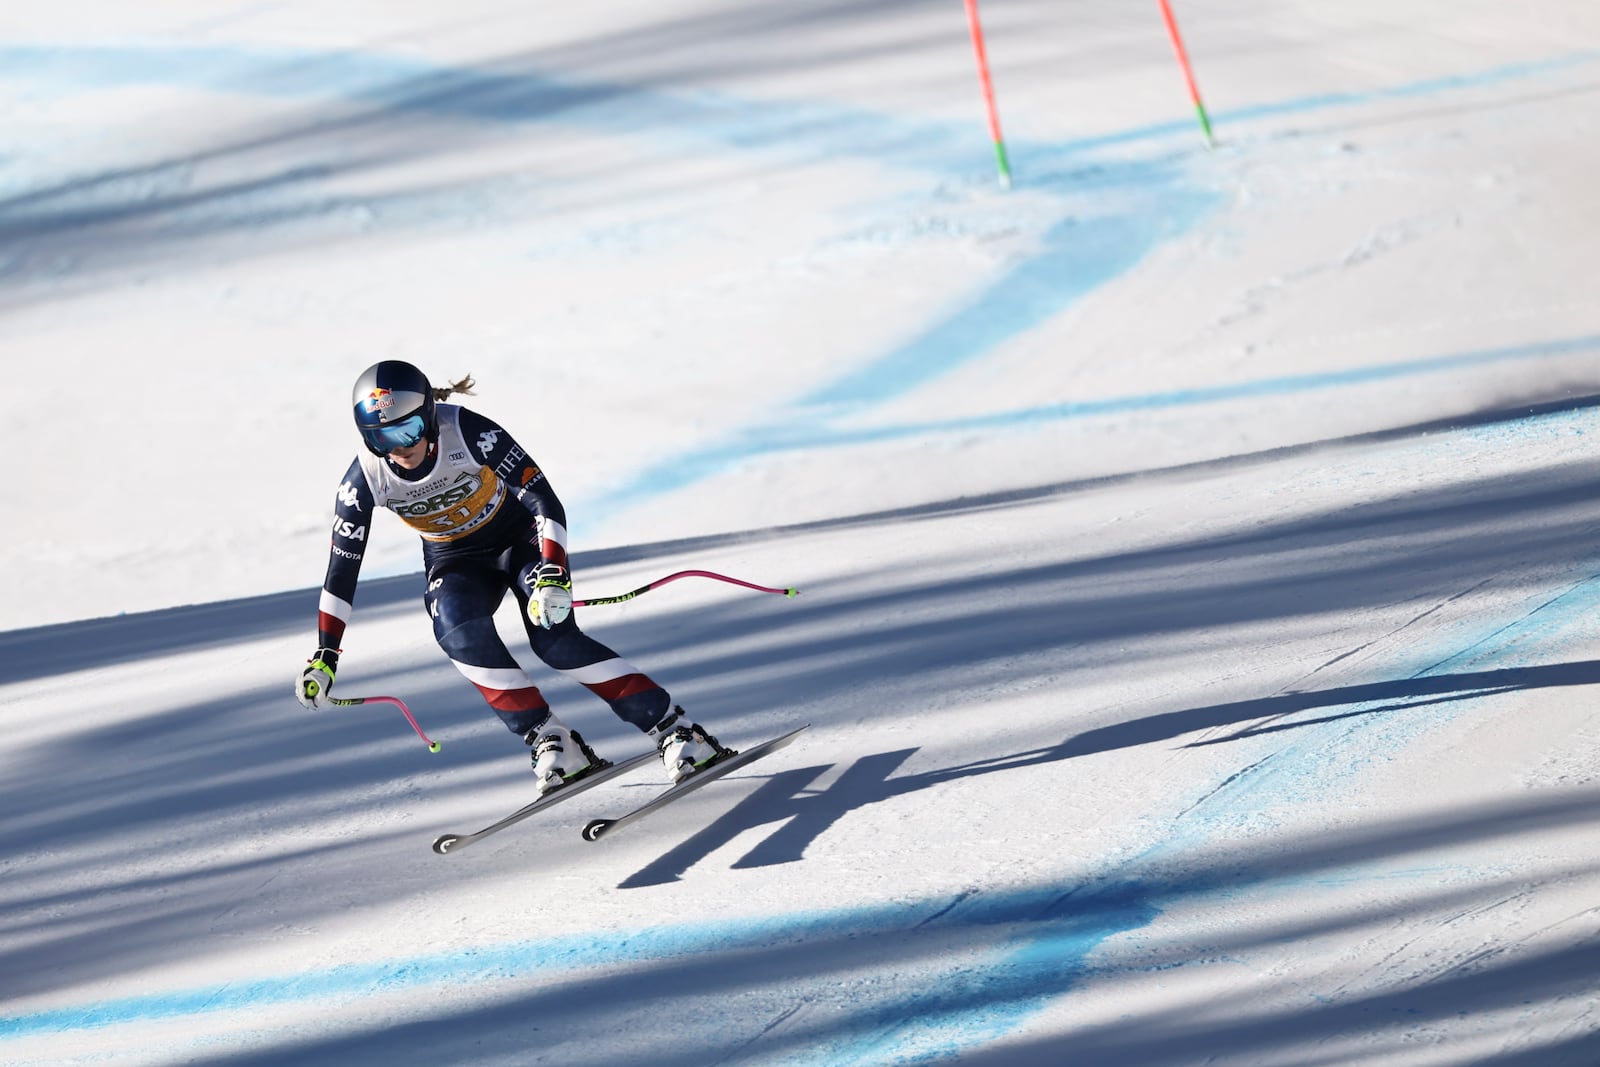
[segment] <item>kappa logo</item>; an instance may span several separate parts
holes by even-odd
[[[486,456],[492,453],[497,443],[499,435],[499,431],[493,430],[482,432],[479,437],[477,443],[480,452]]]
[[[358,490],[347,480],[341,484],[337,492],[338,499],[343,505],[361,510]]]

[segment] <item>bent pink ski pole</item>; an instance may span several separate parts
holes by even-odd
[[[760,592],[784,595],[790,599],[800,594],[797,588],[776,588],[756,584],[714,572],[702,570],[686,570],[673,573],[621,595],[574,600],[573,607],[580,607],[620,603],[634,598],[658,587],[686,577],[701,577],[729,583]]]
[[[437,753],[440,749],[440,744],[428,738],[405,703],[398,698],[390,696],[365,696],[350,698],[329,698],[329,703],[338,706],[352,706],[370,703],[390,703],[399,707],[414,730],[427,746],[430,752]]]

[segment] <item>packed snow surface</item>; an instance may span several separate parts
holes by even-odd
[[[8,1064],[672,1065],[1572,1065],[1600,1064],[1600,297],[1600,7],[1586,0],[1182,0],[1174,8],[1217,143],[1207,147],[1156,4],[988,0],[980,8],[1013,187],[1002,189],[962,6],[909,0],[712,0],[555,5],[61,0],[0,15],[0,326],[14,467],[0,615],[0,1060]],[[469,404],[505,424],[539,462],[568,507],[578,597],[614,596],[686,568],[802,591],[793,599],[690,578],[579,617],[735,748],[810,723],[798,743],[597,844],[577,830],[652,796],[660,771],[638,771],[455,854],[432,853],[436,835],[477,829],[529,800],[528,757],[431,641],[413,533],[378,517],[335,694],[400,696],[442,749],[431,755],[393,704],[302,710],[290,685],[312,649],[334,491],[356,448],[348,390],[362,367],[388,357],[479,384]],[[560,713],[615,759],[649,743],[528,653],[510,602],[497,621]]]

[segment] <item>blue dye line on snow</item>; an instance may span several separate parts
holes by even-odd
[[[673,93],[626,83],[587,82],[544,75],[533,69],[443,66],[404,56],[377,53],[215,46],[187,47],[155,44],[92,47],[0,46],[0,78],[67,93],[150,85],[266,98],[335,102],[388,115],[428,116],[490,123],[560,125],[677,151],[711,145],[732,152],[772,154],[793,162],[863,159],[885,166],[955,177],[972,173],[976,152],[969,124],[912,119],[808,101],[750,100],[708,91]]]
[[[0,1019],[0,1040],[253,1009],[310,1001],[376,995],[444,984],[483,983],[562,974],[621,963],[675,962],[736,953],[747,967],[749,953],[763,949],[778,954],[791,947],[813,955],[821,942],[835,944],[846,957],[864,938],[881,950],[891,939],[905,945],[935,929],[965,934],[978,945],[1020,937],[1028,946],[1013,953],[1016,961],[993,976],[975,975],[972,965],[957,968],[963,981],[940,984],[914,998],[921,1011],[937,1011],[952,1022],[969,1013],[992,1018],[991,1027],[1006,1028],[1011,1003],[1019,996],[1044,999],[1066,991],[1082,977],[1084,957],[1107,937],[1151,921],[1157,913],[1146,900],[1147,892],[1118,889],[1069,896],[1053,890],[967,896],[918,904],[848,909],[735,922],[727,921],[506,944],[409,959],[340,966],[314,972],[112,1000]],[[862,1007],[837,1031],[881,1045],[893,1030],[920,1018],[901,999]],[[772,982],[788,985],[797,980],[789,969],[774,964],[767,973]],[[935,960],[918,960],[917,965],[940,966]],[[958,985],[971,985],[969,993],[957,993]]]
[[[1227,384],[1039,406],[943,420],[878,426],[831,426],[827,413],[797,414],[773,425],[751,429],[733,441],[676,457],[651,468],[597,500],[591,507],[603,514],[636,503],[641,495],[664,493],[683,488],[761,455],[981,430],[1006,430],[1062,421],[1191,407],[1242,400],[1275,398],[1428,376],[1503,363],[1547,359],[1600,349],[1600,335],[1585,336],[1325,372],[1293,375]],[[869,393],[875,386],[867,380],[861,390]]]
[[[1011,1032],[1046,1002],[1069,991],[1090,973],[1087,957],[1109,937],[1150,924],[1174,898],[1241,887],[1223,876],[1186,885],[1129,880],[1071,893],[1012,893],[894,908],[856,909],[718,925],[710,935],[699,925],[516,944],[89,1004],[0,1019],[0,1039],[337,997],[354,997],[450,982],[481,982],[633,961],[667,960],[831,938],[840,942],[919,928],[997,930],[998,955],[944,975],[924,993],[864,1006],[820,1062],[874,1062],[911,1052],[936,1058]],[[394,109],[503,122],[566,121],[603,132],[661,136],[674,129],[742,150],[804,148],[819,158],[851,155],[948,172],[971,170],[967,131],[808,105],[747,105],[719,96],[672,97],[627,86],[582,86],[524,74],[442,68],[372,53],[312,53],[180,48],[36,49],[0,48],[2,75],[83,89],[145,83],[274,96],[332,97]],[[1177,177],[1134,167],[1124,172],[1130,187],[1143,188],[1170,230],[1152,229],[1140,211],[1099,221],[1104,242],[1087,241],[1085,223],[1049,234],[1044,252],[916,341],[802,398],[801,408],[869,409],[981,356],[1123,271],[1158,241],[1192,224],[1209,205],[1209,193],[1183,188]],[[1014,411],[912,426],[830,430],[822,413],[792,430],[752,431],[731,444],[676,460],[626,492],[663,493],[759,453],[957,429],[987,428],[1320,390],[1594,348],[1600,339],[1589,337],[1376,367]],[[1376,92],[1319,97],[1222,114],[1223,121],[1455,91],[1543,73],[1594,58],[1585,55]],[[1272,760],[1271,774],[1241,775],[1206,803],[1232,791],[1237,804],[1249,789],[1293,796],[1295,779],[1325,778],[1330,726],[1321,726],[1314,737]],[[1542,618],[1499,630],[1465,653],[1439,655],[1436,671],[1467,655],[1489,661],[1534,627],[1566,627],[1600,600],[1591,580],[1552,602]],[[1185,122],[1037,148],[1038,158],[1187,129]],[[1191,821],[1190,844],[1203,842],[1216,826]],[[1345,741],[1365,725],[1355,718],[1336,727]],[[1182,843],[1172,838],[1145,859],[1172,855]],[[1412,733],[1440,720],[1414,718]],[[913,1036],[926,1019],[930,1036]]]
[[[1176,823],[1175,830],[1135,863],[1160,862],[1214,838],[1243,823],[1256,823],[1268,812],[1327,795],[1329,788],[1372,765],[1385,762],[1424,734],[1463,717],[1503,691],[1463,688],[1447,702],[1427,701],[1426,711],[1396,705],[1392,697],[1339,705],[1339,714],[1330,716],[1331,705],[1321,705],[1285,717],[1273,725],[1292,728],[1288,742],[1225,780]],[[1600,612],[1600,560],[1581,561],[1566,587],[1507,623],[1503,616],[1469,620],[1467,632],[1445,644],[1441,641],[1407,651],[1387,672],[1396,679],[1438,678],[1560,663],[1594,644],[1594,620]],[[1591,420],[1587,414],[1566,412],[1547,417],[1552,423],[1581,428]],[[1289,892],[1310,882],[1303,877],[1271,880]]]
[[[792,1050],[785,1062],[829,1067],[850,1064],[941,1060],[1008,1035],[1048,1003],[1116,964],[1090,958],[1108,939],[1148,927],[1173,905],[1277,885],[1292,891],[1306,876],[1287,876],[1268,863],[1203,867],[1177,879],[1159,872],[1181,866],[1185,854],[1202,848],[1237,821],[1321,792],[1359,770],[1365,760],[1396,751],[1423,733],[1466,714],[1490,692],[1431,707],[1428,714],[1352,715],[1304,726],[1297,738],[1212,790],[1158,844],[1100,878],[1066,891],[1047,888],[811,913],[516,943],[128,998],[0,1018],[0,1040],[301,1003],[363,997],[445,984],[488,983],[559,975],[621,963],[682,963],[729,953],[749,968],[752,952],[774,956],[758,978],[803,996],[807,990],[781,958],[786,948],[802,949],[811,960],[831,946],[842,973],[881,959],[885,948],[936,935],[941,939],[927,958],[913,959],[915,993],[862,998],[802,1050]],[[1591,641],[1585,625],[1600,611],[1600,574],[1589,573],[1512,621],[1475,620],[1476,634],[1412,651],[1406,677],[1424,677],[1561,660],[1574,640]],[[1568,411],[1540,419],[1550,426],[1578,425],[1580,417]],[[951,966],[937,962],[953,943],[949,957],[972,960]],[[1378,712],[1385,701],[1351,706]]]
[[[373,52],[151,43],[60,47],[0,46],[0,77],[67,91],[157,85],[270,97],[342,101],[398,113],[419,113],[503,123],[557,123],[669,144],[689,138],[737,151],[769,150],[821,159],[855,158],[945,174],[971,174],[970,130],[961,124],[929,123],[814,102],[749,101],[714,93],[667,93],[619,83],[582,83],[509,67],[450,67],[406,56]],[[1194,227],[1219,201],[1218,194],[1185,183],[1182,173],[1166,165],[1133,162],[1110,166],[1100,183],[1135,200],[1114,215],[1065,221],[1044,235],[1042,250],[995,281],[965,307],[930,326],[920,336],[778,410],[777,426],[763,425],[650,469],[584,507],[595,526],[618,510],[690,485],[759,455],[801,448],[878,441],[930,433],[995,429],[1053,420],[1182,406],[1242,397],[1280,395],[1432,370],[1413,362],[1388,371],[1352,370],[1345,382],[1317,376],[1027,409],[930,423],[870,428],[831,426],[831,420],[885,403],[990,353],[994,348],[1068,309],[1085,295],[1131,268],[1155,246]],[[1600,54],[1584,52],[1388,88],[1304,98],[1221,113],[1218,123],[1441,94],[1556,73],[1595,61]],[[1015,144],[1013,155],[1048,166],[1065,154],[1126,141],[1166,136],[1189,125],[1187,120],[1054,144]],[[1468,354],[1455,367],[1481,361]]]
[[[1040,250],[990,283],[966,305],[933,324],[915,338],[795,401],[797,411],[831,408],[830,415],[847,413],[888,402],[980,358],[1000,345],[1045,322],[1136,265],[1156,246],[1190,229],[1222,201],[1218,193],[1184,186],[1176,173],[1163,164],[1130,163],[1111,168],[1108,182],[1127,203],[1117,214],[1074,218],[1055,225],[1042,236]]]
[[[0,79],[65,94],[137,86],[159,86],[284,99],[339,100],[395,113],[428,114],[490,122],[564,122],[603,133],[642,135],[657,139],[681,135],[721,144],[732,151],[779,150],[822,158],[854,158],[949,174],[971,174],[984,153],[973,150],[972,124],[916,121],[840,106],[801,101],[746,100],[714,92],[669,93],[630,84],[576,81],[512,66],[448,66],[393,53],[233,45],[184,45],[154,42],[99,45],[0,45]],[[1328,94],[1214,112],[1215,125],[1456,92],[1549,75],[1597,61],[1600,53],[1587,51],[1387,88]],[[1010,138],[1011,154],[1026,166],[1052,166],[1068,154],[1192,133],[1192,120],[1185,118],[1106,134],[1051,143]]]
[[[1327,790],[1421,735],[1471,712],[1491,691],[1412,713],[1375,700],[1349,706],[1355,714],[1301,725],[1291,740],[1211,790],[1152,848],[1081,886],[991,893],[975,892],[910,904],[867,907],[505,944],[73,1006],[0,1019],[0,1041],[314,1001],[352,999],[427,987],[559,978],[618,963],[688,965],[729,955],[761,982],[803,997],[809,993],[782,956],[787,949],[837,961],[839,975],[893,957],[913,970],[907,983],[881,983],[897,991],[876,999],[861,991],[784,1062],[823,1065],[944,1060],[1012,1033],[1044,1006],[1119,964],[1093,956],[1110,939],[1151,926],[1172,906],[1267,889],[1291,892],[1310,883],[1314,874],[1280,871],[1270,862],[1239,863],[1238,859],[1171,874],[1237,823]],[[1576,642],[1591,642],[1589,621],[1600,611],[1600,573],[1589,571],[1512,619],[1467,617],[1465,630],[1411,651],[1396,667],[1400,677],[1420,678],[1562,661]],[[1585,416],[1565,411],[1535,420],[1553,433],[1586,424]],[[921,953],[893,952],[931,937],[936,942]],[[832,983],[835,972],[823,971],[817,980]]]

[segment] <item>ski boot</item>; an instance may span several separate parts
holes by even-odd
[[[528,732],[523,739],[532,748],[531,758],[538,794],[542,795],[588,773],[602,762],[576,731],[570,730],[552,714],[544,723]]]
[[[725,755],[728,751],[699,725],[687,722],[682,706],[674,706],[672,713],[649,732],[656,742],[669,782],[676,784]]]

